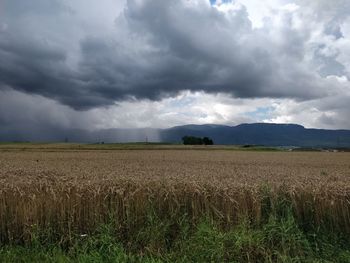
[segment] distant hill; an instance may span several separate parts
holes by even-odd
[[[307,129],[300,125],[292,124],[278,124],[256,123],[254,124],[243,124],[236,126],[212,125],[189,125],[179,126],[168,129],[161,130],[160,141],[175,142],[180,142],[183,135],[189,135],[201,137],[207,136],[213,139],[215,144],[255,145],[276,146],[289,146],[312,147],[350,147],[350,130],[335,130],[313,129]]]
[[[20,141],[43,142],[62,142],[66,141],[73,142],[89,143],[100,142],[110,143],[115,142],[159,142],[180,143],[183,136],[209,137],[214,140],[214,144],[253,145],[276,146],[320,147],[334,147],[338,148],[345,147],[350,148],[350,130],[335,130],[313,129],[307,129],[300,125],[292,124],[279,124],[255,123],[253,124],[243,124],[236,126],[214,125],[190,125],[178,126],[166,129],[155,129],[151,128],[137,129],[107,129],[91,131],[74,129],[61,129],[34,130],[13,131],[0,128],[0,141]]]

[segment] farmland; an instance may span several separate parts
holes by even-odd
[[[261,251],[250,241],[233,256],[237,262],[255,262],[259,259],[264,262],[288,262],[288,257],[296,261],[324,253],[332,259],[333,254],[316,250],[315,246],[322,247],[314,237],[310,242],[310,236],[336,234],[338,246],[347,261],[350,252],[346,236],[350,234],[350,153],[263,151],[240,151],[229,148],[182,148],[178,146],[162,146],[142,149],[142,147],[110,149],[106,146],[89,147],[76,145],[64,146],[29,146],[0,146],[0,242],[6,252],[18,246],[24,248],[33,246],[33,239],[42,245],[53,244],[63,250],[64,255],[78,240],[98,236],[102,226],[109,226],[108,236],[116,240],[126,255],[137,255],[141,258],[174,261],[170,255],[190,253],[184,262],[201,260],[218,262],[231,259],[225,248],[219,256],[214,254],[229,242],[220,240],[228,233],[236,233],[244,224],[245,237],[263,234],[266,226],[275,224],[276,229],[289,223],[299,239],[290,241],[297,247],[291,251],[284,250],[291,245],[287,239],[282,242],[276,237],[261,241]],[[216,240],[212,245],[223,244],[205,258],[191,258],[191,253],[203,244],[186,252],[179,242],[194,245],[211,236]],[[203,221],[209,232],[202,233]],[[282,251],[277,256],[273,249]],[[300,242],[309,242],[305,247]],[[285,235],[290,238],[294,232]]]

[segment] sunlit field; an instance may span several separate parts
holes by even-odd
[[[231,147],[189,147],[160,145],[154,148],[138,146],[128,150],[126,145],[112,149],[107,145],[96,146],[78,145],[2,145],[0,152],[0,240],[1,244],[0,261],[19,260],[23,255],[34,260],[51,261],[61,257],[64,261],[91,260],[117,262],[143,261],[154,262],[293,262],[317,260],[330,263],[335,255],[344,262],[349,261],[350,209],[350,153],[316,152],[255,151],[241,151]]]

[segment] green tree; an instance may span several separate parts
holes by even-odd
[[[214,145],[213,140],[207,137],[202,138],[193,136],[184,136],[182,139],[184,145]]]

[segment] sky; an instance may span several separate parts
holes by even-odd
[[[47,132],[64,129],[85,129],[90,130],[116,128],[168,127],[186,124],[205,124],[210,123],[230,125],[258,122],[295,123],[314,128],[341,129],[350,129],[350,0],[265,0],[166,0],[0,0],[0,134],[28,132]]]

